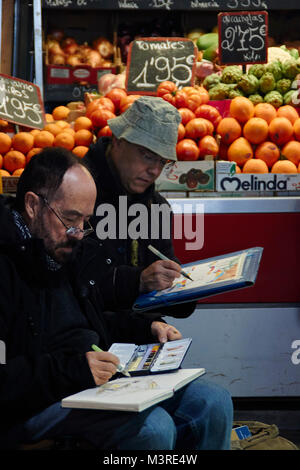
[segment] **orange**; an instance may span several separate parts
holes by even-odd
[[[259,144],[267,139],[269,130],[267,122],[263,119],[258,117],[253,117],[248,120],[245,124],[243,130],[243,134],[244,136],[250,143],[255,144]]]
[[[220,122],[217,127],[216,131],[221,137],[221,142],[227,145],[231,144],[231,143],[242,135],[242,128],[240,124],[235,118],[229,117],[224,117]]]
[[[277,112],[276,108],[272,105],[268,103],[258,103],[254,108],[254,116],[257,117],[264,119],[268,124],[276,117],[277,117]]]
[[[282,145],[286,143],[292,137],[293,133],[293,126],[289,120],[285,117],[276,117],[270,122],[269,127],[269,131],[270,139],[275,143],[278,145]]]
[[[58,120],[54,122],[56,123],[54,124],[56,124],[62,128],[64,130],[65,128],[69,128],[71,126],[70,123],[64,120]]]
[[[277,116],[280,117],[285,117],[290,120],[290,121],[293,125],[294,123],[299,117],[299,115],[297,111],[293,106],[289,105],[285,105],[280,107],[277,109]]]
[[[68,107],[61,105],[56,107],[55,107],[52,112],[52,116],[54,120],[62,120],[67,118],[69,113],[70,113],[70,109]]]
[[[279,160],[272,166],[271,173],[278,173],[282,174],[293,173],[297,173],[297,168],[295,164],[289,160]]]
[[[71,127],[67,127],[65,128],[61,129],[63,128],[61,128],[60,132],[65,132],[69,133],[74,136],[75,136],[75,130]]]
[[[262,160],[260,159],[252,158],[246,162],[243,167],[242,172],[245,173],[267,173],[269,172],[267,164]]]
[[[81,129],[77,131],[76,130],[74,138],[76,147],[77,146],[80,146],[85,145],[83,146],[88,146],[92,143],[93,139],[93,135],[92,132],[86,129]]]
[[[3,158],[1,154],[0,155],[0,170],[2,168],[3,164]]]
[[[271,168],[275,162],[279,159],[280,155],[280,151],[279,147],[273,142],[267,141],[262,143],[256,148],[255,153],[255,157],[262,160],[266,163],[269,168]]]
[[[7,177],[9,176],[10,178],[11,174],[7,171],[8,170],[0,169],[0,173],[1,177]]]
[[[19,151],[15,150],[11,150],[5,154],[3,158],[3,163],[4,169],[5,169],[11,173],[20,168],[24,168],[26,164],[26,158],[24,154]]]
[[[232,142],[228,149],[227,156],[228,156],[228,160],[233,161],[235,161],[239,166],[243,166],[246,162],[248,160],[253,157],[253,150],[250,144],[244,137],[241,137]]]
[[[298,169],[298,173],[300,173],[300,164],[299,162]]]
[[[89,149],[89,147],[85,146],[75,146],[72,151],[74,154],[81,158],[83,158]]]
[[[31,134],[34,136],[40,133],[40,130],[38,129],[33,129],[30,131],[30,135]]]
[[[69,150],[71,150],[73,149],[75,144],[75,140],[73,136],[69,133],[65,132],[61,132],[54,138],[54,142],[53,145],[57,147],[63,147]]]
[[[19,151],[25,154],[33,147],[34,143],[34,137],[31,133],[27,132],[20,132],[16,134],[15,134],[12,139],[12,146],[14,149]]]
[[[0,153],[3,154],[7,153],[10,149],[11,147],[12,141],[11,137],[7,134],[3,132],[0,132]]]
[[[39,152],[43,149],[38,147],[34,147],[27,153],[26,158],[26,163],[28,163],[35,154],[39,153]]]
[[[292,162],[293,162],[297,167],[300,161],[300,142],[293,140],[289,141],[289,143],[288,141],[282,149],[282,155]]]
[[[53,134],[46,130],[41,130],[40,133],[34,136],[34,147],[44,148],[46,147],[50,147],[53,145],[54,139],[55,138]]]
[[[236,173],[242,173],[242,172],[241,168],[237,165],[236,166]]]
[[[53,115],[49,113],[45,113],[45,118],[47,123],[49,122],[53,122],[54,120],[53,116],[51,116]]]
[[[19,176],[23,173],[24,169],[25,168],[20,168],[16,170],[12,173],[12,176],[17,177],[15,176]]]
[[[43,130],[48,131],[54,135],[55,137],[59,132],[63,131],[62,130],[61,126],[57,125],[55,122],[51,122],[51,123],[46,124],[43,129]]]
[[[230,104],[229,113],[230,111],[230,116],[236,118],[240,123],[244,123],[254,116],[254,106],[252,102],[247,98],[242,96],[238,96],[234,98],[233,98]]]
[[[214,157],[218,156],[219,151],[219,147],[214,137],[210,135],[205,135],[199,142],[199,148],[200,152],[198,156],[203,157],[207,155],[211,155]]]
[[[92,127],[92,121],[86,116],[81,116],[77,118],[76,118],[74,122],[74,130],[77,131],[81,129],[85,129],[90,130]]]
[[[298,140],[300,140],[300,118],[298,118],[294,123],[293,127],[295,138]]]

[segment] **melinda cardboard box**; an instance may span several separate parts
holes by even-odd
[[[221,192],[244,192],[267,191],[300,191],[300,174],[276,174],[272,173],[262,174],[257,174],[235,173],[235,163],[227,161],[216,162],[216,191]]]
[[[156,189],[159,191],[165,190],[172,191],[214,191],[214,161],[206,160],[201,161],[180,161],[168,163],[163,169],[159,177],[156,181]]]

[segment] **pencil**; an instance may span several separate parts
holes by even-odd
[[[148,245],[148,249],[151,251],[160,258],[160,259],[169,261],[170,259],[164,255],[159,251],[151,245]],[[193,281],[187,273],[183,270],[180,271],[181,275],[190,280]]]
[[[118,371],[124,375],[128,377],[130,377],[130,375],[128,371],[126,369],[124,365],[123,367],[120,363],[117,367],[116,365]],[[94,344],[91,346],[94,351],[98,352],[102,352],[103,350],[96,345]]]

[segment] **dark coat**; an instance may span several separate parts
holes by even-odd
[[[96,144],[92,145],[84,158],[85,162],[91,171],[96,182],[98,193],[95,207],[97,212],[98,206],[102,204],[110,204],[114,206],[116,213],[116,238],[97,239],[97,226],[103,217],[95,215],[91,221],[95,229],[94,237],[103,248],[106,255],[106,270],[102,270],[99,274],[107,292],[110,292],[110,296],[116,299],[118,304],[131,305],[139,293],[140,272],[158,259],[148,248],[149,243],[155,247],[170,259],[179,262],[175,255],[171,236],[172,232],[170,227],[170,237],[162,236],[162,219],[151,217],[151,208],[154,204],[170,206],[164,197],[159,194],[152,184],[143,194],[129,195],[124,189],[116,172],[108,161],[105,154],[111,139],[107,137],[98,140]],[[136,264],[132,258],[132,240],[129,235],[123,238],[118,237],[119,229],[118,222],[120,216],[126,217],[121,204],[119,207],[120,197],[122,197],[122,203],[127,209],[127,214],[134,204],[142,204],[147,208],[148,216],[148,236],[139,238],[137,244],[138,248],[135,258]],[[172,307],[162,308],[155,314],[166,315],[181,318],[187,317],[193,313],[196,303],[192,302],[182,305],[176,305]],[[128,226],[134,217],[127,216]],[[170,226],[172,227],[173,215],[171,211]],[[122,214],[118,213],[120,207]],[[98,276],[95,271],[94,276]]]
[[[150,321],[143,319],[132,319],[127,316],[114,313],[103,313],[104,309],[110,309],[109,297],[101,294],[97,281],[90,277],[89,267],[93,265],[93,259],[100,259],[98,244],[93,240],[84,240],[74,261],[58,271],[52,272],[47,269],[44,247],[42,240],[32,238],[26,241],[19,238],[9,209],[4,206],[4,198],[0,197],[0,339],[6,346],[5,364],[0,364],[0,447],[9,431],[13,427],[66,396],[95,385],[85,355],[90,349],[91,344],[95,343],[105,350],[114,342],[133,342],[139,344],[147,343],[154,340],[150,330]]]

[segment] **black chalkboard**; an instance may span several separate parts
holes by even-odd
[[[126,89],[128,93],[155,95],[158,85],[162,82],[167,80],[175,83],[178,88],[194,85],[197,49],[193,42],[185,38],[178,38],[152,37],[150,38],[140,38],[135,40],[130,43],[127,62],[126,77]]]
[[[42,4],[43,8],[54,9],[92,9],[115,10],[129,10],[133,11],[140,10],[165,10],[169,11],[184,10],[195,11],[199,10],[214,11],[257,10],[275,10],[300,9],[299,0],[207,0],[119,0],[42,0]]]
[[[32,83],[16,78],[4,74],[0,74],[0,117],[5,120],[13,123],[31,128],[35,128],[42,129],[45,124],[45,115],[43,102],[41,96],[39,87]]]
[[[268,13],[264,11],[258,11],[252,12],[248,11],[242,12],[219,13],[218,18],[219,40],[219,55],[220,63],[224,65],[237,64],[267,63],[268,37]]]

